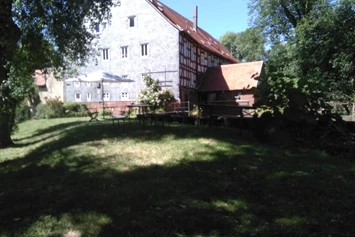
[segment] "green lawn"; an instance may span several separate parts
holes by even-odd
[[[195,127],[191,125],[153,126],[140,127],[134,122],[114,129],[109,121],[89,122],[87,118],[72,118],[68,119],[39,120],[22,123],[14,137],[16,147],[0,150],[0,236],[49,236],[53,237],[104,236],[301,236],[355,236],[355,160],[333,157],[319,151],[271,146],[258,143],[245,133],[241,139],[238,135],[238,131],[224,128]]]

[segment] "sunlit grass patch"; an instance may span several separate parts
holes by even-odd
[[[27,237],[40,236],[54,236],[79,237],[87,235],[94,236],[98,235],[102,227],[103,226],[110,223],[111,219],[104,215],[96,213],[74,214],[66,213],[56,217],[49,215],[39,217],[39,219],[31,225],[31,227],[24,231],[23,236]]]
[[[293,217],[283,218],[276,218],[274,222],[281,226],[291,227],[295,227],[303,224],[307,221],[306,220],[304,217],[296,216],[291,216]]]

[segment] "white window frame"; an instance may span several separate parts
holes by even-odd
[[[87,82],[86,84],[88,88],[89,87],[91,86],[91,82]]]
[[[129,101],[129,93],[127,92],[122,92],[121,95],[121,101]]]
[[[107,47],[106,49],[102,49],[102,57],[103,61],[108,61],[109,59],[109,50]]]
[[[92,94],[91,93],[87,93],[87,101],[91,101],[92,99]]]
[[[76,93],[75,96],[75,101],[77,102],[81,102],[81,94],[80,93]]]
[[[145,44],[141,44],[141,56],[143,57],[147,57],[149,54],[149,44],[147,43],[143,43]]]
[[[105,101],[109,101],[110,99],[110,93],[109,92],[105,92],[104,94],[103,92],[103,100]]]
[[[123,59],[128,58],[128,46],[122,46],[121,49],[121,58]]]
[[[74,87],[80,87],[80,82],[75,81],[74,83]]]

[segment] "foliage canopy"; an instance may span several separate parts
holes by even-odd
[[[48,67],[59,68],[65,68],[77,61],[85,62],[85,58],[90,52],[90,44],[95,36],[90,30],[92,28],[103,19],[110,17],[110,8],[114,5],[112,0],[4,0],[0,2],[0,22],[2,27],[0,29],[0,127],[1,131],[0,138],[0,146],[8,146],[12,144],[10,136],[14,125],[14,117],[16,108],[29,93],[33,91],[32,82],[32,75],[35,69],[44,69]],[[91,23],[89,29],[82,24],[87,20]]]

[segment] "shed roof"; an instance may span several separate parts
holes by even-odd
[[[256,88],[258,84],[258,80],[256,80],[261,74],[263,65],[263,61],[252,62],[235,64],[224,65],[211,67],[208,68],[202,83],[199,89],[199,91],[205,92],[210,91],[221,91],[240,90],[247,89]]]
[[[219,42],[219,41],[215,39],[208,33],[199,27],[196,32],[194,29],[193,22],[184,17],[175,11],[159,1],[155,0],[156,4],[152,3],[152,0],[145,0],[149,3],[165,18],[175,27],[182,32],[184,32],[195,40],[199,45],[216,54],[232,62],[236,63],[240,62]]]

